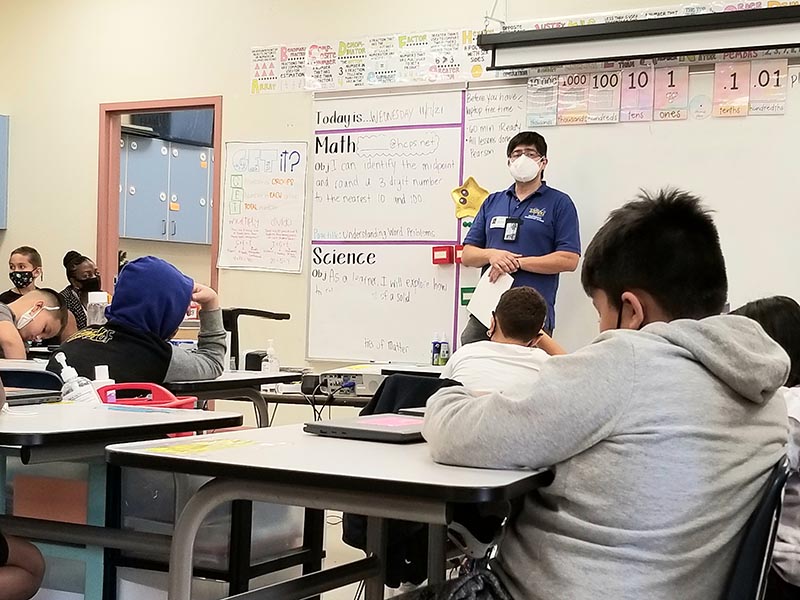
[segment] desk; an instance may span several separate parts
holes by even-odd
[[[302,373],[284,372],[276,374],[271,374],[258,371],[226,371],[218,378],[211,380],[168,382],[162,385],[177,396],[195,396],[202,400],[243,400],[252,402],[255,408],[256,416],[259,426],[266,426],[269,422],[267,404],[261,394],[261,386],[280,383],[289,383],[300,380]]]
[[[301,424],[291,426],[233,432],[195,438],[216,444],[199,453],[170,452],[176,441],[145,442],[110,446],[106,451],[110,464],[204,475],[218,478],[206,484],[189,502],[177,521],[170,556],[169,600],[189,600],[194,537],[205,516],[222,502],[244,499],[303,506],[309,509],[335,509],[368,515],[367,543],[369,557],[353,563],[314,573],[306,573],[300,579],[276,584],[257,595],[261,599],[298,600],[363,579],[367,579],[366,600],[383,598],[384,568],[382,559],[386,551],[386,518],[396,518],[430,524],[428,577],[432,584],[444,579],[446,528],[453,504],[489,502],[516,498],[551,482],[551,473],[544,471],[500,471],[445,466],[433,463],[426,444],[398,445],[319,437],[303,433]]]
[[[81,551],[86,565],[86,600],[98,600],[103,596],[104,568],[103,551],[97,547],[168,554],[170,539],[164,536],[107,528],[106,491],[115,492],[114,485],[107,486],[105,463],[96,460],[103,457],[106,444],[125,441],[154,439],[173,433],[237,426],[242,423],[242,415],[231,413],[99,405],[57,403],[8,408],[0,414],[0,454],[19,456],[24,464],[78,460],[89,461],[89,507],[87,525],[71,524],[5,515],[0,517],[0,529],[8,533],[38,540],[67,544],[95,546]],[[5,458],[0,461],[0,480],[5,481]],[[0,502],[0,509],[4,508],[4,502]]]

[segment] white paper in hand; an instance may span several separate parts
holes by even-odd
[[[514,280],[510,274],[504,273],[493,283],[489,280],[490,267],[481,278],[467,306],[467,311],[478,319],[485,327],[489,328],[491,324],[492,313],[495,309],[500,298],[504,292],[511,288]]]

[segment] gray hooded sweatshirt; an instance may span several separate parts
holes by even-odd
[[[540,378],[525,399],[513,400],[498,394],[477,395],[460,386],[442,389],[429,400],[424,429],[434,460],[445,463],[490,468],[555,467],[554,484],[526,497],[523,509],[506,532],[495,567],[514,599],[569,600],[710,600],[721,597],[746,522],[758,502],[769,473],[785,451],[788,415],[781,394],[774,394],[789,374],[789,358],[754,321],[738,316],[718,316],[699,321],[687,320],[651,324],[639,331],[611,331],[601,334],[592,344],[573,354],[549,359],[542,368]]]

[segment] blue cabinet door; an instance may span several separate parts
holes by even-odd
[[[7,229],[8,186],[8,159],[9,137],[9,117],[4,115],[0,115],[0,229]]]
[[[210,244],[209,227],[209,174],[211,170],[210,148],[174,143],[170,145],[169,234],[169,241],[203,244]]]
[[[127,158],[124,219],[123,227],[124,232],[122,237],[135,239],[154,240],[168,240],[168,221],[167,206],[170,162],[169,157],[169,143],[159,139],[129,135],[127,145]]]

